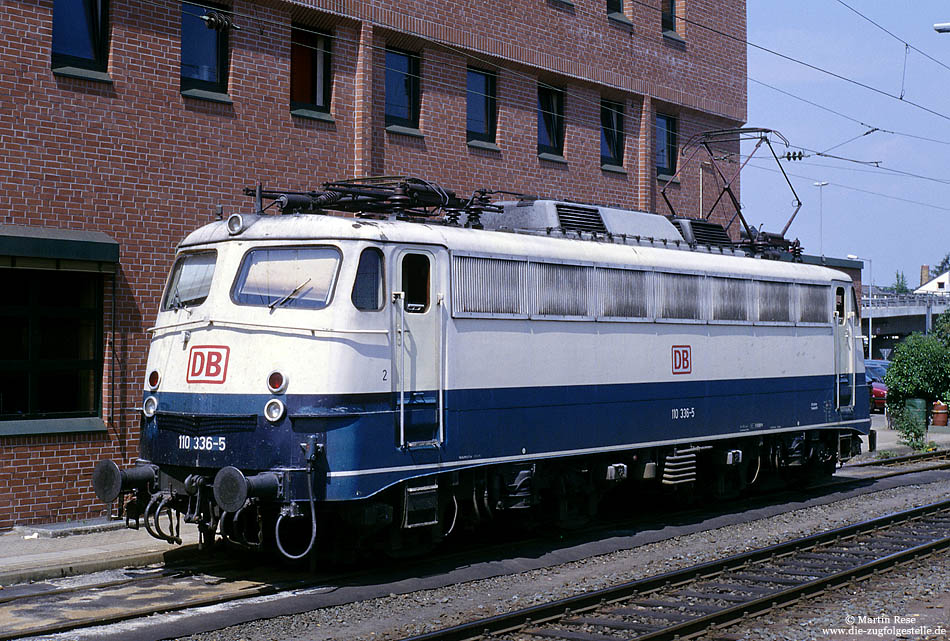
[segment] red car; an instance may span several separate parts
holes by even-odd
[[[887,387],[884,382],[884,378],[886,374],[886,369],[883,365],[868,363],[866,361],[865,368],[866,366],[865,374],[869,392],[869,407],[871,412],[877,411],[884,412],[887,397]]]

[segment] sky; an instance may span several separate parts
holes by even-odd
[[[912,289],[919,284],[920,265],[935,266],[950,250],[950,34],[937,34],[932,25],[950,21],[950,3],[933,0],[747,0],[748,32],[748,126],[778,130],[792,144],[789,150],[775,138],[775,152],[806,150],[802,161],[782,161],[803,206],[785,236],[801,240],[805,253],[843,258],[853,255],[872,260],[874,285],[891,286],[899,269]],[[766,148],[760,148],[741,174],[742,211],[749,223],[778,233],[793,213],[793,197]],[[764,51],[754,44],[892,95],[892,98]],[[896,39],[847,7],[855,9],[900,39]],[[842,160],[813,155],[815,151],[850,159]],[[742,144],[743,155],[751,152],[754,142]],[[871,280],[867,263],[862,280]],[[905,46],[905,42],[939,62]]]

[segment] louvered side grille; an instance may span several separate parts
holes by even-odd
[[[206,434],[219,434],[249,431],[253,431],[257,425],[257,417],[253,415],[200,415],[165,412],[156,412],[155,417],[156,425],[160,429],[191,435]]]
[[[574,231],[603,234],[606,234],[607,230],[598,209],[564,204],[559,203],[556,206],[560,227],[566,231]]]

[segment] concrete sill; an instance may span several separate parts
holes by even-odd
[[[665,40],[671,41],[678,44],[685,44],[686,42],[684,38],[674,31],[667,30],[662,33]]]
[[[70,66],[52,67],[52,73],[56,76],[100,82],[107,84],[115,83],[108,73],[77,67]]]
[[[619,165],[609,164],[602,164],[601,167],[602,171],[613,173],[625,175],[628,173],[625,168]]]
[[[673,175],[662,173],[657,173],[657,180],[665,183],[670,182],[673,184],[680,184],[679,178]]]
[[[223,104],[233,104],[233,100],[228,94],[224,93],[210,91],[199,89],[185,89],[181,91],[181,95],[185,97],[213,102]]]
[[[292,107],[290,111],[292,116],[331,123],[335,123],[334,118],[329,113],[301,107]]]
[[[385,127],[386,132],[417,138],[424,138],[424,134],[417,128],[408,127],[399,125],[389,125]]]
[[[566,159],[561,155],[543,152],[538,154],[539,159],[545,161],[562,164],[567,164]]]
[[[466,142],[469,147],[479,149],[497,152],[501,151],[498,145],[494,143],[485,141],[475,140],[470,140]]]
[[[633,24],[623,13],[617,12],[612,12],[607,14],[608,21],[616,26],[630,30],[632,30]]]

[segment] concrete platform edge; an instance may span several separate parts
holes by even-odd
[[[177,547],[173,550],[136,553],[88,561],[81,561],[60,566],[49,566],[0,572],[0,586],[5,586],[60,578],[129,567],[137,568],[170,561],[167,557],[172,556],[177,560],[184,554],[193,554],[198,552],[198,544]]]

